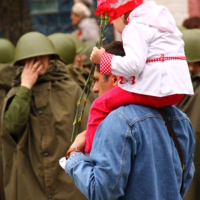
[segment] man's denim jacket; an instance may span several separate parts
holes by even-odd
[[[183,198],[191,182],[194,173],[193,156],[193,152],[195,143],[192,126],[187,116],[175,107],[166,107],[163,109],[170,121],[176,134],[182,150],[186,169],[184,175],[184,188],[180,195],[180,191],[182,180],[182,170],[179,156],[173,141],[168,132],[164,122],[157,109],[136,105],[123,106],[111,112],[99,126],[95,134],[91,153],[90,154],[90,161],[83,153],[76,153],[71,156],[66,163],[65,170],[72,178],[79,189],[89,200],[115,200],[119,199],[128,200],[179,200]]]

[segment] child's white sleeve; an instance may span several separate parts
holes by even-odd
[[[118,56],[113,56],[112,60],[111,61],[111,72],[116,75],[126,77],[134,76],[139,74],[142,72],[146,62],[147,58],[149,45],[148,33],[149,27],[141,24],[132,23],[126,27],[123,33],[122,37],[124,50],[126,55],[124,57]]]

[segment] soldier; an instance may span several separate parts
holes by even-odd
[[[8,40],[4,38],[1,38],[0,41],[0,115],[2,112],[3,101],[6,95],[6,94],[11,87],[12,79],[14,77],[15,73],[15,69],[13,68],[14,52],[15,48],[13,44]],[[4,200],[3,181],[3,169],[2,154],[1,137],[0,140],[0,200]],[[0,126],[0,135],[1,133],[1,124]]]
[[[72,126],[76,110],[77,102],[82,92],[80,88],[69,76],[66,72],[66,68],[61,62],[57,62],[58,56],[52,43],[47,37],[40,33],[34,32],[30,32],[21,36],[17,43],[15,53],[14,66],[17,67],[17,73],[13,82],[13,86],[7,95],[3,109],[2,122],[2,141],[4,152],[3,156],[5,164],[5,179],[4,183],[6,200],[28,200],[65,199],[81,200],[85,198],[78,190],[71,179],[66,177],[63,171],[57,163],[59,159],[66,151],[70,145]],[[85,130],[89,108],[86,107],[80,129]]]
[[[194,96],[192,96],[186,95],[182,101],[176,106],[180,109],[187,114],[191,121],[194,130],[194,134],[196,142],[194,152],[194,159],[195,171],[193,179],[190,187],[184,199],[185,200],[199,200],[200,198],[200,194],[199,190],[200,186],[200,158],[199,154],[200,150],[200,116],[200,109],[199,105],[200,99],[200,30],[198,29],[191,29],[189,30],[184,30],[183,33],[183,37],[182,37],[185,43],[185,54],[186,52],[187,61],[190,67],[191,71],[192,80],[194,91]]]
[[[90,72],[90,70],[86,69],[83,68],[83,64],[88,64],[88,59],[84,61],[82,59],[81,64],[82,67],[76,65],[76,62],[74,62],[75,58],[76,57],[80,55],[87,54],[89,47],[90,46],[86,46],[87,44],[88,43],[84,43],[78,39],[75,38],[75,37],[68,34],[60,33],[55,33],[47,37],[51,40],[55,47],[57,53],[60,57],[61,60],[66,64],[66,68],[67,72],[74,81],[78,83],[79,86],[83,89],[86,81]],[[97,95],[92,92],[92,88],[91,86],[91,91],[88,98],[89,99],[88,103],[89,107],[93,101],[97,98]],[[89,53],[91,53],[90,50]],[[87,55],[90,56],[90,54]],[[93,42],[95,45],[94,41]]]
[[[90,60],[90,56],[92,52],[93,48],[93,47],[97,46],[95,45],[96,41],[90,40],[86,41],[85,43],[87,46],[88,47],[85,53],[86,57],[86,58],[83,62],[83,67],[88,69],[92,68],[91,67],[92,62]]]
[[[56,51],[60,58],[60,60],[66,64],[72,64],[74,63],[75,55],[76,57],[77,48],[74,41],[70,36],[69,34],[59,33],[55,33],[48,36],[48,39],[50,39],[54,46]]]
[[[86,44],[79,39],[74,36],[75,35],[69,34],[65,34],[67,35],[72,39],[76,47],[76,54],[74,60],[74,64],[78,66],[79,67],[83,68],[83,63],[86,59],[87,58],[86,56],[86,52],[87,48],[88,48]]]

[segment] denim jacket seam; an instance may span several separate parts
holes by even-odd
[[[148,114],[146,115],[142,116],[144,117],[137,118],[132,121],[131,122],[129,125],[132,126],[138,122],[141,121],[143,121],[149,118],[161,118],[162,120],[162,117],[158,114],[156,115]]]
[[[158,113],[154,114],[150,113],[152,114],[147,114],[139,118],[138,117],[132,120],[128,119],[127,115],[126,115],[123,113],[117,110],[116,110],[112,112],[114,114],[115,113],[120,116],[122,116],[129,125],[130,126],[132,126],[139,121],[146,120],[144,119],[151,118],[159,118],[163,119],[161,115]],[[168,119],[171,120],[175,121],[177,120],[181,121],[182,120],[188,120],[190,119],[186,116],[181,116],[181,117],[176,115],[175,113],[174,116],[170,116],[170,118],[168,115]]]
[[[134,137],[137,143],[139,142],[138,138],[139,136],[137,130],[133,125],[132,128],[132,134]]]
[[[69,166],[71,168],[72,168],[77,164],[84,160],[82,157],[81,158],[77,158],[79,159],[75,158],[77,159],[73,161],[73,162],[69,160],[70,161]],[[77,153],[79,152],[75,153],[71,156],[71,158],[76,157],[79,155],[80,154],[82,153]],[[70,158],[69,157],[69,159],[70,159]]]
[[[127,127],[129,127],[127,131],[126,137],[125,138],[125,142],[122,153],[122,159],[121,164],[120,171],[117,181],[113,190],[111,193],[110,198],[109,196],[108,200],[112,199],[113,195],[114,195],[115,191],[118,187],[120,180],[121,177],[123,173],[125,164],[125,159],[127,152],[127,146],[128,146],[127,144],[129,140],[131,137],[130,138],[131,134],[131,131],[129,126]]]
[[[117,111],[114,111],[110,114],[117,114],[117,115],[122,117],[129,125],[130,123],[130,121],[127,116],[123,113],[116,110]]]
[[[175,116],[168,118],[168,119],[172,121],[178,121],[176,120],[181,121],[185,120],[189,121],[189,118],[184,116],[178,117],[180,116]]]

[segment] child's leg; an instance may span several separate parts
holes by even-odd
[[[180,102],[184,98],[184,94],[173,94],[175,95],[171,95],[163,97],[146,96],[144,95],[142,96],[145,96],[144,101],[142,101],[141,103],[137,103],[139,104],[148,106],[156,108],[161,108],[167,106],[171,106],[176,104]],[[146,103],[147,101],[147,105]]]
[[[144,95],[133,93],[131,93],[122,89],[117,86],[115,87],[96,99],[93,103],[91,107],[89,116],[87,124],[86,141],[85,152],[90,152],[92,147],[92,143],[94,136],[95,133],[98,126],[105,118],[111,111],[121,106],[131,104],[138,104],[152,107],[159,108],[173,105],[179,102],[183,99],[184,95],[172,95],[164,97],[157,97]]]

